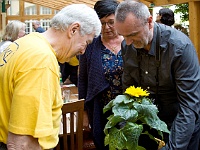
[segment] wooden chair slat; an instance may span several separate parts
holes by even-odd
[[[55,149],[56,150],[61,150],[59,149],[66,150],[82,150],[83,148],[83,118],[84,104],[84,100],[82,99],[74,102],[70,102],[63,105],[62,110],[63,134],[60,135],[60,138],[63,138],[63,142],[59,142]],[[70,126],[70,131],[71,132],[67,133],[67,128],[69,128]],[[69,117],[65,116],[69,113]],[[59,144],[64,143],[61,145]]]

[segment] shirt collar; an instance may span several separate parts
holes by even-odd
[[[157,29],[158,25],[155,21],[154,23],[153,36],[153,37],[150,49],[148,54],[155,56],[156,50],[156,39],[158,30],[157,32]],[[159,36],[159,38],[160,38],[160,37]],[[159,44],[160,44],[160,43],[159,42]]]

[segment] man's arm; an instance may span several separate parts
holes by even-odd
[[[38,139],[28,135],[18,135],[10,132],[8,133],[7,148],[9,150],[42,150],[41,146],[39,144]]]
[[[161,150],[175,149],[179,148],[180,149],[187,149],[188,146],[195,130],[196,124],[196,123],[199,118],[200,94],[199,96],[200,90],[200,79],[199,62],[194,50],[193,46],[188,44],[184,49],[185,50],[179,50],[178,56],[176,60],[173,65],[175,74],[175,80],[177,88],[176,87],[178,95],[177,96],[180,104],[179,107],[178,113],[172,125],[171,132],[169,137],[169,141],[166,146]]]

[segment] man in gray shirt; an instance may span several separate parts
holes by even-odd
[[[115,16],[115,26],[119,34],[124,36],[125,42],[124,40],[122,48],[124,63],[123,86],[124,90],[131,85],[138,86],[148,90],[151,94],[151,97],[155,99],[155,103],[158,107],[159,111],[158,115],[168,126],[171,131],[169,135],[165,135],[166,146],[161,149],[164,150],[173,150],[177,149],[184,150],[198,150],[200,135],[200,78],[199,61],[194,46],[188,37],[180,31],[164,25],[153,22],[153,17],[151,16],[147,6],[142,3],[134,1],[130,1],[128,2],[122,2],[118,7]],[[144,136],[144,140],[139,141],[139,145],[143,146],[148,150],[152,150],[157,149],[156,144],[147,141]]]

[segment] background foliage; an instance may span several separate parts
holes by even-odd
[[[175,7],[174,13],[177,13],[175,14],[179,13],[181,18],[181,21],[184,22],[189,20],[189,10],[188,6],[189,8],[188,3],[184,3],[186,4],[177,4]]]
[[[180,14],[180,18],[181,22],[184,22],[189,21],[189,7],[188,3],[183,3],[185,4],[176,4],[175,7],[174,13],[176,14]],[[174,27],[179,30],[186,34],[187,35],[189,35],[189,31],[188,27],[185,27],[181,24],[175,24]]]

